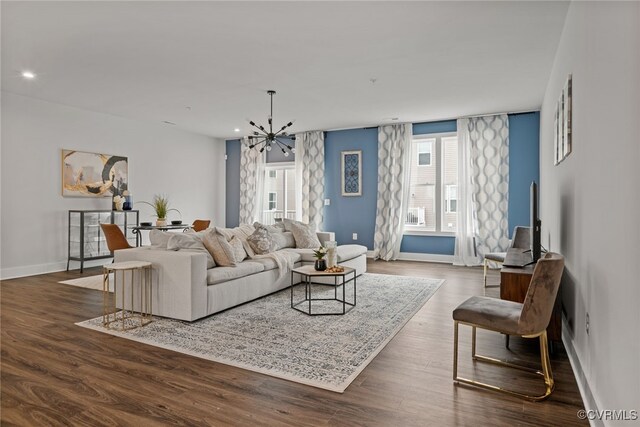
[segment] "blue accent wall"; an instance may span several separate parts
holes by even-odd
[[[235,227],[239,225],[239,204],[240,182],[240,140],[226,140],[226,198],[225,202],[226,214],[226,227]]]
[[[335,232],[337,243],[342,244],[358,243],[373,249],[377,196],[377,155],[378,149],[377,128],[368,128],[327,132],[325,136],[325,198],[331,199],[330,206],[325,207],[324,230]],[[341,151],[362,150],[362,196],[341,196]],[[352,233],[358,233],[358,241],[352,240]]]
[[[539,185],[539,127],[540,115],[538,111],[529,113],[509,115],[509,137],[510,141],[509,152],[509,196],[508,213],[509,231],[511,235],[515,226],[519,225],[528,226],[530,222],[529,214],[530,204],[529,194],[531,181],[535,180]]]
[[[324,230],[335,232],[339,244],[362,244],[373,250],[377,196],[377,155],[378,149],[377,128],[367,128],[325,132],[325,198],[330,199],[331,205],[325,207]],[[509,115],[510,137],[509,224],[510,234],[516,225],[529,225],[529,187],[532,180],[539,182],[539,112]],[[227,145],[227,227],[238,226],[239,200],[239,181],[240,147],[239,140],[228,140]],[[341,163],[340,152],[347,150],[362,150],[363,155],[362,162],[363,173],[362,188],[362,197],[345,197],[341,195],[340,168]],[[454,255],[455,238],[448,236],[407,236],[402,237],[401,252]],[[456,119],[443,121],[413,124],[413,135],[452,132],[457,131]],[[267,161],[291,161],[291,158],[278,157],[272,149]],[[358,233],[357,241],[352,240],[352,233]]]

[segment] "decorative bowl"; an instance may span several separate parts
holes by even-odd
[[[182,223],[182,221],[180,220],[172,220],[171,223],[173,225],[181,225]]]

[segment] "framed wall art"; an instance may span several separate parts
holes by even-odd
[[[353,150],[351,151],[341,151],[341,192],[342,196],[362,196],[362,150]]]
[[[554,119],[554,165],[557,165],[565,159],[572,151],[572,75],[569,74],[559,97],[556,107]]]
[[[63,149],[62,154],[62,196],[67,197],[105,197],[122,196],[123,191],[128,190],[128,157]]]

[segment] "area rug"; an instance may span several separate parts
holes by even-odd
[[[103,274],[98,275],[82,277],[75,279],[67,280],[58,282],[58,283],[70,285],[85,288],[98,290],[102,291],[103,287]],[[110,292],[113,292],[113,275],[111,275],[110,280]]]
[[[257,300],[191,323],[156,317],[152,323],[141,328],[123,332],[106,329],[101,324],[101,317],[77,323],[77,325],[147,344],[300,383],[336,392],[342,393],[358,375],[437,290],[444,280],[365,273],[357,279],[357,305],[345,315],[312,317],[290,308],[290,290],[286,289]],[[312,292],[326,293],[332,297],[335,291],[329,286],[319,286]],[[347,300],[352,289],[347,286]]]

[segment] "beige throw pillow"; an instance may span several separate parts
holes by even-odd
[[[210,229],[203,239],[204,245],[211,255],[218,266],[233,266],[245,259],[246,253],[239,238],[232,236],[229,241],[226,237],[215,229]]]
[[[314,230],[307,224],[302,223],[297,221],[290,221],[289,223],[285,222],[286,227],[290,229],[293,234],[296,243],[296,247],[298,248],[315,249],[321,246],[321,244]]]

